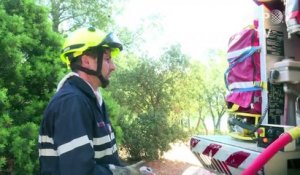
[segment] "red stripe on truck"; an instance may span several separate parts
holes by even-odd
[[[249,156],[251,154],[243,151],[239,151],[237,152],[236,152],[230,155],[225,162],[226,162],[226,164],[235,168],[238,168],[242,162],[243,163]]]
[[[210,145],[206,147],[206,148],[203,152],[202,154],[206,155],[210,157],[213,157],[219,150],[222,146],[217,144],[210,144]]]

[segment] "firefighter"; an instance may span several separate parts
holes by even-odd
[[[57,91],[46,108],[40,128],[39,139],[39,152],[40,174],[47,175],[83,175],[138,174],[136,170],[126,167],[122,167],[119,159],[114,132],[109,119],[107,108],[98,89],[100,87],[105,88],[109,83],[109,79],[110,75],[116,68],[112,58],[116,57],[122,49],[122,45],[118,38],[112,33],[107,34],[100,30],[93,27],[77,29],[65,40],[61,56],[62,61],[70,67],[71,71],[62,79],[58,85]]]

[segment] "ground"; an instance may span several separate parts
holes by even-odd
[[[149,162],[146,162],[146,166],[148,166],[152,168],[156,174],[157,175],[213,175],[213,173],[211,173],[202,168],[202,167],[195,155],[193,155],[189,148],[189,145],[184,143],[176,143],[171,145],[171,150],[170,150],[164,154],[162,159],[160,160],[153,161]]]

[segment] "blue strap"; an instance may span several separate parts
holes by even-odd
[[[231,90],[234,92],[243,92],[258,91],[263,89],[260,87],[251,87],[249,88],[238,88]]]
[[[233,57],[228,59],[228,61],[230,64],[235,61],[241,57],[245,54],[249,52],[253,47],[248,47],[248,49],[243,51],[240,55]]]
[[[230,70],[239,63],[240,63],[247,59],[248,58],[260,49],[260,47],[258,46],[254,47],[253,47],[245,52],[246,53],[241,54],[241,57],[237,57],[237,59],[233,60],[232,60],[228,63],[232,63],[225,72],[224,75],[224,79],[227,90],[228,88],[227,75]]]

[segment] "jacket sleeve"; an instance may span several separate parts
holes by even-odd
[[[112,173],[109,169],[109,165],[102,165],[96,164],[94,159],[93,140],[92,131],[93,133],[93,119],[90,117],[93,117],[93,110],[89,109],[90,106],[77,96],[73,94],[73,96],[66,98],[66,97],[57,104],[53,106],[54,110],[48,109],[49,113],[45,115],[54,115],[54,119],[53,142],[56,147],[59,160],[58,162],[61,175],[111,175]]]

